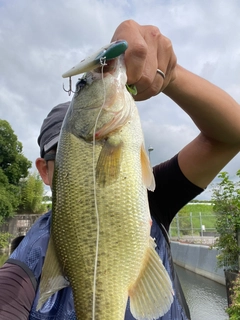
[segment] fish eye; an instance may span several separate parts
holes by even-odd
[[[86,79],[83,78],[79,79],[79,80],[76,84],[76,92],[78,92],[84,88],[87,83]]]

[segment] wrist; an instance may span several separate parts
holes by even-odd
[[[184,67],[183,69],[180,65],[176,64],[176,65],[173,72],[172,70],[172,77],[168,84],[164,89],[162,92],[166,95],[170,97],[170,98],[175,95],[176,91],[177,91],[181,88],[178,87],[181,86],[181,80],[182,74],[184,71]]]

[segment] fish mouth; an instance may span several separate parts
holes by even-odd
[[[118,63],[117,64],[117,59],[111,59],[113,60],[109,60],[106,62],[104,63],[103,61],[103,65],[95,69],[94,68],[94,72],[104,74],[102,75],[106,76],[106,74],[110,73],[114,73],[116,70]]]
[[[91,71],[98,67],[106,64],[106,62],[111,61],[115,59],[124,54],[124,53],[128,47],[128,45],[127,41],[123,40],[117,40],[103,47],[95,53],[92,55],[83,60],[72,68],[66,72],[61,76],[64,78],[70,77],[86,72]]]
[[[110,75],[111,76],[116,72],[118,67],[119,67],[119,63],[118,59],[113,59],[112,60],[108,60],[108,61],[103,63],[102,66],[98,67],[93,70],[86,73],[84,73],[82,77],[78,79],[78,81],[76,84],[76,88],[75,92],[78,93],[87,85],[91,85],[94,81],[100,80]]]

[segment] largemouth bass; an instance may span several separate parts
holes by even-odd
[[[115,70],[110,73],[89,72],[77,83],[76,90],[62,127],[55,164],[53,187],[53,200],[51,234],[41,279],[39,307],[53,293],[70,284],[73,290],[75,311],[78,320],[123,320],[127,302],[129,296],[131,312],[136,319],[156,319],[168,311],[173,300],[173,291],[171,281],[155,249],[155,242],[150,236],[151,220],[148,203],[147,188],[154,189],[155,183],[148,157],[144,148],[144,140],[137,108],[125,85],[127,80],[123,57],[116,59]]]

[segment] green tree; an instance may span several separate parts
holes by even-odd
[[[220,250],[218,257],[218,267],[225,267],[225,269],[234,270],[238,270],[238,262],[240,251],[238,244],[237,234],[240,229],[240,184],[239,180],[235,181],[231,180],[227,172],[222,172],[217,176],[221,179],[220,183],[213,189],[212,203],[214,204],[213,209],[216,213],[216,229],[219,235],[219,236],[215,244],[216,248]],[[240,169],[236,174],[238,180],[240,176]]]
[[[48,201],[52,201],[52,196],[44,195],[43,197],[43,201],[46,201],[44,202]]]
[[[6,248],[9,243],[10,234],[8,233],[0,233],[0,249]],[[0,266],[1,268],[1,264]]]
[[[17,185],[20,179],[26,177],[28,174],[28,169],[31,168],[31,163],[22,153],[22,143],[18,141],[17,137],[11,127],[9,123],[5,120],[0,120],[0,166],[4,172],[7,177],[10,184]]]
[[[44,186],[43,182],[38,174],[36,172],[34,173],[29,174],[27,178],[21,180],[20,205],[20,209],[28,212],[29,213],[42,213],[47,210],[46,209],[46,205],[41,202],[43,202],[44,194]]]
[[[228,313],[229,317],[230,320],[239,320],[240,318],[240,275],[239,272],[235,280],[231,289],[230,290],[231,294],[231,298],[232,302],[225,311]]]
[[[0,120],[0,224],[8,217],[13,216],[19,204],[19,182],[21,178],[25,178],[28,174],[28,170],[31,166],[31,162],[26,158],[24,156],[22,152],[22,146],[21,142],[19,142],[10,125],[6,120]]]

